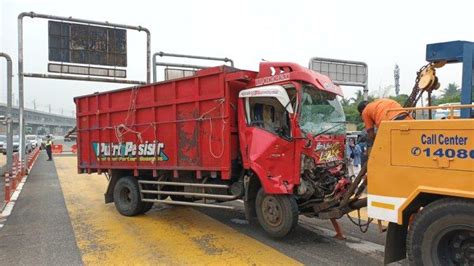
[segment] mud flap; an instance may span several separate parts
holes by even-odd
[[[390,222],[388,228],[386,239],[385,249],[384,264],[387,264],[401,260],[406,258],[406,247],[407,225],[401,225],[394,223]]]
[[[117,175],[112,174],[110,177],[110,180],[109,180],[106,192],[104,194],[105,204],[110,203],[114,201],[113,194],[114,188],[116,183],[118,179]]]
[[[252,175],[251,176],[245,175],[244,178],[244,200],[245,216],[248,222],[250,223],[252,219],[257,217],[255,203],[256,205],[256,196],[260,185],[258,182],[258,178]]]

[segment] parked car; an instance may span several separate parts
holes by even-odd
[[[16,136],[13,136],[13,152],[18,152],[19,150],[20,143],[20,139],[18,135],[14,135]],[[25,149],[26,153],[30,153],[33,149],[31,144],[29,141],[25,141]],[[4,148],[1,149],[2,154],[6,155],[6,146],[8,145],[3,145]]]
[[[6,154],[6,136],[4,135],[0,135],[0,152],[3,153],[4,153],[4,150]]]
[[[36,138],[37,142],[37,146],[40,147],[41,150],[43,147],[43,140],[42,136],[37,135]]]
[[[36,148],[38,145],[38,140],[36,135],[26,135],[26,141],[30,143],[32,147],[32,149]]]

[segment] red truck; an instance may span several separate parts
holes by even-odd
[[[334,214],[333,207],[338,205],[351,183],[346,173],[344,160],[345,134],[345,116],[338,98],[343,92],[327,77],[296,64],[283,62],[261,62],[258,72],[232,68],[225,66],[207,68],[196,72],[194,76],[140,86],[76,97],[78,145],[78,172],[83,173],[105,173],[110,180],[105,195],[105,203],[114,202],[117,209],[122,215],[133,216],[147,212],[155,202],[170,204],[222,208],[233,208],[221,202],[240,199],[244,201],[247,218],[256,217],[265,231],[273,237],[284,237],[296,226],[300,214],[312,217],[327,218],[340,218],[341,212]]]

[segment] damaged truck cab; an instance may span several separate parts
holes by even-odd
[[[105,173],[109,178],[109,183],[105,196],[106,203],[113,201],[121,214],[131,216],[144,213],[150,209],[153,203],[160,203],[201,207],[234,208],[221,202],[244,199],[247,218],[256,217],[265,231],[273,237],[284,237],[296,226],[300,214],[312,217],[318,217],[319,212],[337,204],[350,184],[345,172],[344,158],[345,136],[345,116],[338,97],[343,95],[341,89],[325,76],[293,63],[279,62],[261,62],[259,72],[240,70],[223,66],[204,69],[196,72],[194,76],[131,88],[76,97],[78,141],[78,168],[81,173]]]
[[[286,227],[291,228],[300,213],[315,215],[311,202],[317,203],[340,196],[350,182],[344,176],[343,166],[345,131],[345,116],[341,105],[337,98],[343,92],[329,78],[295,64],[283,63],[269,63],[265,62],[260,64],[260,70],[254,82],[250,83],[250,88],[239,92],[239,136],[243,167],[246,171],[245,182],[246,215],[256,215],[266,231],[275,236],[287,235],[288,231],[281,228],[279,232],[267,225]],[[251,178],[259,178],[252,183]]]

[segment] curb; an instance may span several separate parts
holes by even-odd
[[[13,210],[15,203],[18,199],[26,181],[27,181],[28,175],[25,175],[17,186],[11,197],[9,202],[5,204],[4,202],[3,205],[1,209],[0,210],[0,230],[3,228],[7,221],[7,219],[11,214]],[[36,162],[36,161],[39,157],[39,154],[30,165],[32,166],[28,168],[28,174],[34,166]]]

